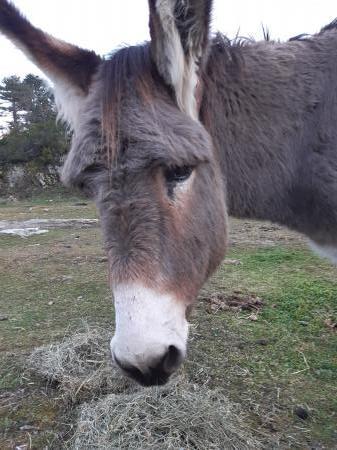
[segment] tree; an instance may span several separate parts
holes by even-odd
[[[0,165],[4,165],[33,162],[40,167],[52,164],[58,164],[62,155],[67,151],[69,144],[69,137],[64,126],[56,123],[56,110],[53,97],[42,79],[35,75],[29,74],[22,80],[15,76],[5,78],[0,86],[0,106],[2,115],[9,119],[9,127],[0,139]]]
[[[27,112],[25,119],[26,123],[36,123],[48,120],[56,120],[56,113],[53,95],[46,86],[44,81],[39,77],[30,73],[24,79],[22,83],[25,100],[24,108]]]
[[[15,130],[19,130],[22,124],[23,120],[22,113],[25,95],[24,92],[24,87],[19,77],[15,76],[10,76],[12,77],[4,78],[0,88],[0,112],[1,116],[10,119],[9,127]]]

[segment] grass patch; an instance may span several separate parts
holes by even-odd
[[[15,220],[22,221],[36,218],[45,219],[50,219],[54,218],[61,219],[79,219],[77,218],[93,219],[97,218],[97,214],[95,206],[91,201],[75,198],[70,198],[65,201],[60,201],[57,199],[40,199],[32,201],[28,201],[17,203],[16,202],[3,205],[0,204],[0,220]]]
[[[189,372],[193,377],[202,364],[201,360],[205,358],[209,367],[208,374],[212,386],[222,385],[230,389],[232,397],[244,402],[251,411],[249,415],[252,424],[263,429],[270,429],[283,445],[291,439],[291,443],[305,447],[317,441],[332,448],[337,444],[337,411],[336,407],[337,389],[337,335],[324,324],[327,318],[337,318],[336,298],[337,294],[336,270],[304,249],[296,250],[276,247],[262,250],[234,250],[229,257],[241,260],[241,265],[221,268],[206,287],[203,295],[218,291],[231,293],[238,290],[253,293],[263,298],[264,306],[253,321],[250,313],[220,311],[210,317],[206,302],[200,305],[195,321],[196,335],[192,342],[193,346],[192,352],[200,356],[199,361],[189,363]],[[293,411],[297,405],[305,405],[310,418],[306,421],[299,419]],[[213,326],[210,331],[210,321]]]

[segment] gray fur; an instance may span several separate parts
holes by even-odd
[[[337,70],[337,28],[334,26],[310,38],[291,41],[287,43],[263,42],[232,47],[221,35],[214,40],[205,81],[206,85],[202,115],[220,157],[223,175],[227,188],[227,201],[229,213],[236,216],[275,221],[303,233],[318,243],[337,245]]]

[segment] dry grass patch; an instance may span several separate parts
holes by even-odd
[[[41,347],[35,349],[28,359],[28,368],[35,374],[45,379],[52,384],[57,384],[65,400],[73,403],[89,398],[96,398],[107,393],[118,393],[127,391],[136,385],[121,374],[119,370],[112,365],[109,347],[111,332],[104,329],[90,327],[86,324],[84,328],[70,336],[64,338],[62,342]]]
[[[204,386],[198,386],[178,378],[163,388],[142,389],[133,393],[117,395],[110,395],[96,402],[85,404],[80,408],[76,430],[70,445],[73,450],[106,449],[140,449],[144,450],[157,449],[165,450],[218,449],[258,449],[263,447],[257,437],[253,437],[241,414],[239,407],[230,402],[220,391],[211,390]]]

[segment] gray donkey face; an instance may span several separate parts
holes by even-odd
[[[109,256],[110,279],[115,302],[116,320],[116,332],[111,345],[113,357],[122,368],[144,384],[164,382],[185,356],[188,329],[185,312],[195,298],[202,284],[222,259],[226,242],[226,212],[224,200],[224,187],[209,136],[200,123],[178,109],[163,81],[153,78],[147,65],[142,63],[133,68],[130,60],[135,61],[139,52],[144,56],[149,48],[124,48],[102,65],[88,97],[84,111],[73,140],[73,145],[63,170],[63,180],[68,184],[78,186],[94,199],[99,209],[105,246]],[[118,77],[118,92],[108,92],[112,73]]]
[[[0,0],[0,29],[24,51],[52,80],[60,113],[73,129],[72,147],[64,166],[62,178],[67,185],[79,187],[95,200],[100,214],[104,240],[109,257],[109,268],[116,313],[116,332],[111,344],[113,358],[122,369],[145,385],[164,383],[185,357],[188,331],[186,313],[202,284],[221,261],[226,247],[226,213],[223,182],[209,135],[198,120],[202,89],[202,72],[207,59],[211,0],[149,0],[151,43],[120,50],[107,60],[103,60],[93,53],[60,41],[35,28],[6,0]]]

